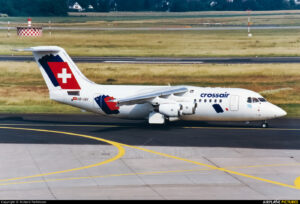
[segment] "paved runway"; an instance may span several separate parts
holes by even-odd
[[[42,29],[47,30],[63,30],[84,31],[208,31],[229,30],[245,30],[245,31],[249,28],[246,26],[234,26],[230,25],[226,26],[219,25],[215,26],[207,25],[209,26],[197,27],[184,26],[178,27],[64,27],[54,27],[48,28],[50,27],[46,26]],[[300,26],[292,26],[272,25],[264,25],[260,26],[251,26],[251,30],[289,30],[300,29]],[[8,26],[0,26],[0,30],[8,30]],[[10,30],[16,30],[16,27],[9,27]]]
[[[199,57],[195,58],[189,57],[172,57],[174,58],[168,57],[83,57],[73,56],[72,58],[75,62],[88,63],[136,63],[155,64],[159,63],[160,64],[166,63],[171,64],[200,64],[204,63],[227,64],[255,64],[276,63],[300,63],[300,57],[213,57],[209,58]],[[33,55],[24,56],[20,56],[0,55],[0,61],[18,61],[22,62],[27,61],[34,61]]]
[[[179,199],[300,199],[300,119],[280,119],[269,121],[270,128],[266,129],[258,128],[258,123],[251,124],[224,122],[178,122],[163,126],[150,126],[142,121],[133,121],[113,119],[95,115],[84,114],[80,115],[5,115],[1,114],[0,119],[0,199]]]

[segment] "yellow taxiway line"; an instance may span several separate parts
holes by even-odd
[[[291,185],[279,182],[266,179],[250,175],[234,171],[223,168],[218,167],[211,165],[202,163],[179,157],[170,155],[163,153],[158,152],[140,147],[133,146],[129,145],[121,144],[122,145],[131,148],[136,149],[147,152],[170,158],[187,162],[192,163],[197,165],[206,167],[217,170],[240,176],[253,179],[256,180],[262,181],[273,184],[277,185],[291,188],[300,190],[300,188],[299,186]]]
[[[18,182],[0,183],[0,186],[2,186],[20,184],[41,183],[45,182],[66,181],[75,180],[88,179],[99,178],[120,177],[125,176],[146,175],[164,174],[173,173],[179,173],[192,172],[207,171],[211,171],[215,169],[207,168],[203,168],[201,169],[180,170],[159,171],[149,172],[131,173],[117,174],[113,174],[97,176],[74,177],[61,178],[55,179],[48,179],[42,180],[28,181]],[[299,166],[300,164],[300,163],[293,163],[289,164],[278,164],[260,165],[246,166],[226,167],[224,168],[235,168],[240,169],[255,168],[272,167],[293,166]],[[295,180],[295,184],[297,187],[300,181],[300,176],[299,178]]]
[[[1,179],[0,182],[8,181],[25,179],[38,177],[47,176],[55,174],[66,173],[68,172],[81,170],[94,167],[103,165],[114,161],[122,157],[125,153],[125,149],[118,143],[100,138],[91,136],[73,133],[57,131],[38,129],[21,128],[5,127],[0,127],[0,129],[22,130],[42,132],[53,133],[55,133],[69,135],[86,138],[95,140],[107,143],[112,145],[118,149],[118,154],[115,156],[102,162],[86,166],[70,169],[41,174],[36,174],[36,175],[20,177],[8,179]]]
[[[264,182],[281,186],[300,190],[300,186],[298,184],[298,177],[295,181],[295,185],[292,185],[266,179],[246,174],[238,172],[224,168],[222,168],[207,164],[194,161],[188,159],[175,156],[155,151],[140,147],[124,144],[100,138],[87,135],[66,132],[49,130],[39,129],[22,128],[8,127],[0,127],[0,129],[26,130],[29,131],[45,132],[52,133],[62,134],[81,137],[92,139],[104,142],[111,144],[118,148],[119,152],[118,155],[111,159],[101,162],[101,165],[109,162],[114,161],[120,158],[125,154],[125,149],[122,147],[126,147],[139,150],[146,152],[151,153],[165,157],[182,161],[209,168],[213,170],[217,170],[244,177]],[[82,167],[68,170],[53,172],[49,173],[17,178],[6,179],[0,180],[0,182],[7,181],[17,180],[29,178],[45,176],[55,174],[68,172],[92,167],[96,165],[89,165],[91,166]]]

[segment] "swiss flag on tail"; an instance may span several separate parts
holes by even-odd
[[[48,64],[58,82],[62,89],[81,89],[81,88],[78,83],[67,62],[48,62]]]

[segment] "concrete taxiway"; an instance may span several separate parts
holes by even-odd
[[[271,128],[265,129],[259,128],[259,123],[252,123],[247,125],[243,123],[217,122],[178,122],[163,126],[149,126],[145,122],[114,119],[90,114],[74,115],[57,115],[0,115],[0,199],[162,199],[300,199],[300,119],[277,119],[269,122]]]

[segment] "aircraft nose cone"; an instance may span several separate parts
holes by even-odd
[[[281,108],[276,106],[275,115],[275,117],[282,117],[288,114],[287,113],[287,112],[282,109]]]

